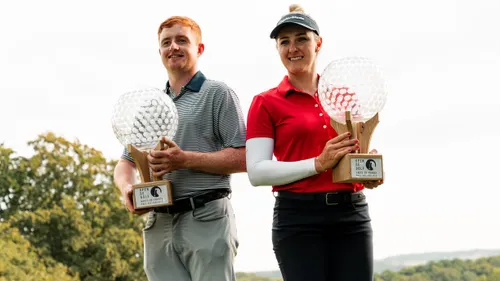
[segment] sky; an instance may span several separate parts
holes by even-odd
[[[32,153],[26,143],[48,130],[71,140],[78,140],[102,151],[106,157],[118,159],[122,149],[111,128],[112,107],[120,95],[131,90],[147,87],[163,88],[168,77],[158,54],[157,27],[165,19],[174,15],[190,16],[202,27],[205,50],[198,67],[209,78],[224,81],[237,92],[245,116],[253,96],[277,85],[286,74],[269,33],[291,3],[300,4],[319,24],[324,43],[316,66],[319,74],[331,60],[351,56],[370,57],[383,68],[389,92],[370,145],[384,156],[385,184],[377,189],[366,191],[374,232],[374,256],[378,259],[398,254],[500,247],[498,162],[500,152],[495,147],[500,141],[499,110],[500,34],[495,26],[500,26],[499,7],[495,1],[435,0],[407,1],[396,0],[272,1],[97,1],[22,0],[0,2],[0,141],[24,157]],[[273,270],[278,268],[272,249],[271,236],[272,211],[274,200],[270,187],[251,187],[246,174],[234,174],[232,202],[236,215],[240,245],[235,267],[237,271]]]

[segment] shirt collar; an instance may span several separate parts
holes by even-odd
[[[206,78],[202,72],[201,71],[197,71],[196,73],[191,79],[184,87],[185,88],[193,92],[199,92],[202,86],[206,79]],[[166,84],[166,89],[168,90],[170,87],[168,80]]]
[[[288,79],[288,75],[286,75],[280,83],[277,88],[278,93],[284,97],[286,97],[286,95],[293,91],[294,92],[302,93],[302,91],[301,91],[296,88],[290,83]],[[318,73],[318,82],[320,77],[320,76]]]

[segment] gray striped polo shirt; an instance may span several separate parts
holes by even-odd
[[[245,146],[246,129],[243,115],[238,98],[234,91],[223,82],[207,79],[199,70],[193,77],[188,84],[183,87],[177,96],[171,91],[167,81],[166,91],[173,100],[177,108],[179,116],[178,130],[173,140],[182,150],[200,152],[213,152],[230,147],[237,148]],[[217,188],[230,188],[230,175],[212,174],[190,169],[180,169],[164,175],[164,179],[171,181],[174,199],[195,195],[207,190]],[[126,147],[121,158],[134,162]]]

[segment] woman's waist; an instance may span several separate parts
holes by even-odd
[[[363,184],[341,184],[331,183],[333,184],[321,185],[296,185],[292,184],[279,186],[273,186],[271,191],[275,192],[286,191],[296,193],[305,193],[303,194],[312,193],[317,193],[340,192],[345,192],[352,193],[364,190]]]
[[[273,186],[273,192],[283,191],[287,191],[299,193],[315,193],[338,192],[355,192],[363,190],[364,186],[359,183],[335,183],[333,182],[331,170],[321,174],[306,178],[289,184],[283,185],[277,185]]]

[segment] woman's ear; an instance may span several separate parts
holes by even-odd
[[[316,52],[319,52],[322,46],[322,37],[320,36],[318,36],[316,41],[317,45],[316,48]]]

